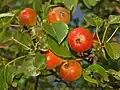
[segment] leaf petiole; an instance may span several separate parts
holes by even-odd
[[[115,34],[119,28],[120,26],[118,26],[113,33],[106,42],[109,42]]]
[[[107,25],[104,32],[102,39],[102,43],[103,43],[107,32],[109,25]]]
[[[17,40],[13,38],[11,39],[16,42],[27,49],[28,50],[33,50],[31,48],[25,45]]]

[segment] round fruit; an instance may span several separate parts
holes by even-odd
[[[48,14],[48,21],[49,23],[56,22],[63,22],[67,24],[70,22],[70,11],[62,7],[55,7],[57,8],[53,8]]]
[[[81,66],[78,62],[74,60],[69,60],[71,61],[66,62],[61,66],[60,71],[60,76],[65,80],[72,81],[76,80],[81,77],[82,73],[82,71],[83,71]]]
[[[46,54],[47,59],[46,64],[47,62],[47,69],[53,69],[57,66],[61,64],[63,59],[55,55],[53,52],[49,50]]]
[[[92,47],[93,39],[92,35],[90,31],[84,28],[78,27],[80,28],[74,28],[70,33],[68,36],[68,41],[70,46],[72,50],[78,52],[82,52],[86,51]]]
[[[19,20],[22,25],[29,26],[35,25],[36,23],[37,16],[35,11],[33,9],[29,8],[25,8],[25,9],[21,11],[19,16]]]

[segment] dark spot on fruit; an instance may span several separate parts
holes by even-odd
[[[55,14],[56,13],[52,13],[53,17]]]
[[[68,69],[69,65],[69,63],[65,63],[67,64],[64,64],[64,68],[67,69]]]
[[[60,13],[62,17],[65,17],[65,12],[62,12]]]
[[[76,43],[79,44],[81,43],[81,41],[79,37],[77,40],[76,38]]]

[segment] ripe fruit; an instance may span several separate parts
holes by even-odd
[[[90,48],[91,48],[93,41],[92,35],[90,31],[84,28],[78,27],[80,28],[74,28],[70,33],[68,36],[68,41],[70,46],[73,51],[79,52],[83,52],[89,49]]]
[[[67,62],[66,62],[61,66],[60,71],[60,76],[65,80],[72,81],[76,80],[81,77],[82,73],[82,68],[80,64],[76,61],[75,60],[71,60]]]
[[[47,62],[47,69],[53,69],[57,66],[61,64],[63,59],[57,56],[51,51],[49,50],[46,54],[47,60],[46,64]]]
[[[36,23],[37,16],[35,11],[33,9],[29,8],[25,8],[25,9],[21,11],[19,16],[19,20],[22,25],[29,26],[35,25]]]
[[[62,7],[55,7],[57,8],[53,8],[48,14],[48,21],[49,23],[56,22],[63,22],[67,24],[70,22],[70,11],[69,11],[66,9]]]

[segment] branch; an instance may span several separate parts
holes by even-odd
[[[34,90],[37,90],[38,86],[39,78],[39,74],[36,78],[35,86]]]
[[[118,14],[120,14],[120,8],[118,7],[115,8],[115,9]]]
[[[55,74],[49,73],[51,74],[42,75],[42,74],[38,76],[40,77],[44,77],[53,75]]]
[[[109,38],[106,42],[109,42],[118,30],[120,26],[118,26]]]
[[[47,74],[43,75],[45,74],[41,75],[43,74],[37,76],[36,79],[34,90],[37,90],[38,88],[39,81],[39,77],[44,77],[54,75],[51,73],[49,74]]]
[[[17,87],[13,87],[12,90],[18,90],[18,88]]]

